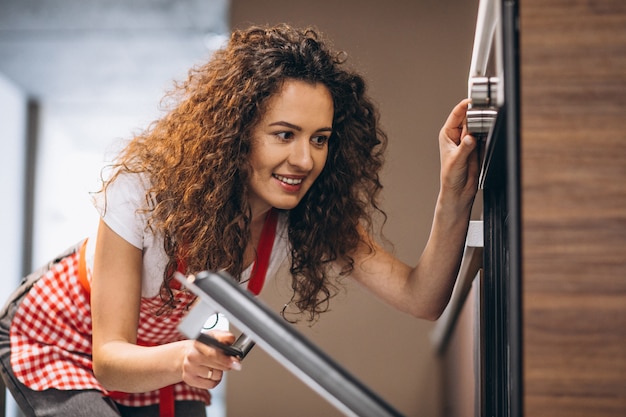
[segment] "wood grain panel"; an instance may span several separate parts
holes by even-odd
[[[525,0],[520,2],[522,192],[525,416],[551,416],[626,416],[626,128],[626,1],[565,1]]]

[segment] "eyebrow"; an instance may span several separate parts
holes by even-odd
[[[293,124],[285,121],[280,121],[269,124],[269,126],[282,126],[287,127],[293,129],[297,131],[302,131],[302,127]],[[316,130],[316,132],[323,132],[327,131],[328,132],[332,132],[332,128],[330,127],[324,127]]]

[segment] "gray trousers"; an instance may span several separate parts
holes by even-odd
[[[143,407],[127,407],[116,403],[96,390],[62,390],[50,389],[42,391],[31,390],[19,381],[14,375],[10,362],[10,328],[13,317],[21,301],[36,281],[53,265],[64,257],[75,252],[76,248],[70,250],[46,266],[24,278],[20,286],[10,297],[0,312],[0,370],[5,384],[23,413],[27,417],[159,417],[159,404]],[[197,401],[176,401],[175,406],[175,416],[194,417],[206,417],[206,409],[204,403]]]

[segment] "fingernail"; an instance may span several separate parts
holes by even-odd
[[[463,140],[467,145],[472,145],[474,141],[472,137],[473,136],[468,135],[464,137]]]
[[[231,369],[236,371],[240,371],[242,368],[241,363],[237,361],[233,361],[231,364]]]

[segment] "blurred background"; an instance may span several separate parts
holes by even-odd
[[[213,51],[225,42],[231,30],[255,24],[286,22],[301,26],[316,26],[331,40],[336,48],[348,52],[348,64],[364,74],[375,102],[379,105],[382,124],[390,139],[383,179],[383,206],[389,217],[384,231],[398,257],[415,264],[428,237],[439,184],[438,131],[453,106],[467,95],[467,80],[478,1],[442,0],[322,0],[313,1],[262,0],[0,0],[0,166],[2,203],[0,207],[0,259],[6,269],[0,278],[0,293],[5,299],[23,275],[96,229],[97,215],[89,201],[88,192],[97,190],[100,169],[124,140],[159,116],[159,101],[175,80],[183,80],[189,67],[207,60]],[[444,411],[440,363],[428,339],[434,323],[416,320],[388,308],[357,287],[349,284],[315,326],[299,325],[299,329],[342,365],[406,416],[441,416]],[[245,360],[243,372],[231,374],[216,396],[216,406],[210,408],[210,416],[334,416],[340,413],[258,348]],[[282,306],[289,296],[285,282],[275,281],[264,290],[263,298],[271,305]],[[9,417],[15,415],[15,407],[10,403]]]

